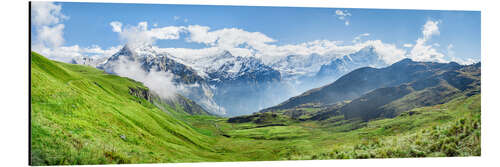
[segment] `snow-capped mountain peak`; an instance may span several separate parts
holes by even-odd
[[[120,65],[121,60],[126,59],[137,63],[146,71],[160,71],[172,73],[174,77],[173,81],[183,88],[182,94],[195,101],[206,109],[214,113],[226,110],[228,115],[248,114],[278,103],[283,100],[303,91],[326,84],[357,68],[367,66],[378,67],[386,65],[373,46],[364,47],[350,54],[342,55],[331,53],[326,54],[290,55],[282,57],[272,62],[265,63],[259,58],[252,56],[243,56],[237,55],[227,50],[208,50],[211,52],[194,54],[182,49],[178,50],[158,47],[149,45],[135,46],[126,45],[99,67],[108,72],[113,73],[112,69]],[[84,60],[76,63],[83,64],[90,60]]]
[[[328,77],[334,79],[336,79],[341,76],[355,69],[362,67],[382,67],[387,65],[385,61],[382,60],[380,56],[375,50],[374,46],[367,46],[354,53],[349,54],[339,58],[333,60],[321,66],[320,70],[317,72],[316,76],[321,77]]]

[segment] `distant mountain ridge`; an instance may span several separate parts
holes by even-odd
[[[168,71],[172,73],[177,76],[176,80],[183,83],[188,84],[200,83],[203,79],[198,73],[191,68],[170,58],[170,55],[167,53],[161,53],[157,52],[149,46],[145,47],[138,48],[134,50],[127,45],[125,45],[121,50],[114,54],[103,64],[97,67],[112,73],[115,66],[120,65],[119,63],[120,58],[141,63],[142,68],[147,71]]]
[[[70,63],[72,64],[76,64],[87,65],[93,67],[97,67],[101,65],[106,62],[108,58],[106,57],[75,57],[77,58],[73,58]]]
[[[462,66],[458,69],[449,68],[443,72],[439,72],[434,75],[408,83],[402,84],[398,86],[379,88],[372,91],[356,99],[334,112],[339,112],[343,114],[345,119],[361,118],[363,120],[368,120],[381,117],[386,118],[391,118],[396,116],[403,112],[419,107],[436,105],[445,103],[462,94],[468,97],[480,93],[481,80],[480,63],[471,65]]]
[[[307,76],[300,78],[301,82],[297,88],[303,92],[310,89],[315,88],[329,84],[340,78],[342,76],[356,69],[363,67],[367,67],[378,68],[388,66],[388,65],[376,51],[375,46],[366,46],[356,52],[346,55],[328,60],[327,63],[322,64],[319,69],[315,74],[311,76]]]
[[[314,89],[308,91],[298,96],[293,97],[286,101],[276,106],[268,108],[262,111],[268,111],[277,110],[295,107],[307,103],[334,104],[342,101],[355,99],[368,92],[378,88],[395,86],[425,78],[444,70],[456,70],[462,67],[458,64],[453,62],[445,64],[444,63],[424,62],[416,62],[409,59],[404,59],[388,67],[377,69],[378,68],[365,67],[357,69],[341,77],[333,83]]]
[[[275,125],[306,121],[320,121],[325,123],[344,124],[351,122],[365,122],[375,119],[396,117],[403,113],[411,115],[416,113],[411,110],[417,108],[431,106],[438,106],[456,99],[471,97],[481,93],[481,64],[461,65],[454,63],[415,62],[410,59],[405,59],[388,67],[379,69],[366,67],[353,71],[343,76],[334,83],[308,91],[301,95],[291,98],[280,104],[249,115],[238,116],[228,119],[228,123],[239,123],[252,122],[263,126],[271,122]]]
[[[320,69],[316,75],[319,79],[318,80],[332,78],[337,78],[355,69],[362,67],[381,67],[389,65],[382,60],[376,52],[374,46],[369,46],[362,49],[357,52],[347,55],[341,57],[333,60],[327,64],[322,65]]]

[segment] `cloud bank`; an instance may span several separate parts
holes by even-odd
[[[61,11],[62,7],[53,3],[49,2],[33,2],[31,10],[32,16],[32,22],[38,35],[35,39],[35,45],[42,45],[50,47],[58,47],[64,43],[63,32],[64,28],[64,24],[60,24],[64,20],[69,18],[62,14]]]
[[[93,45],[89,47],[82,47],[78,45],[68,46],[64,46],[65,41],[64,38],[64,30],[65,28],[64,21],[70,19],[70,17],[63,14],[62,11],[62,6],[53,2],[32,2],[31,10],[32,16],[31,21],[36,34],[33,39],[32,44],[32,50],[46,56],[51,59],[66,62],[70,62],[73,58],[85,56],[88,57],[108,57],[117,52],[121,47],[121,45],[111,47],[104,49],[97,45]]]
[[[158,71],[152,71],[148,72],[144,70],[139,62],[129,60],[125,58],[120,57],[117,64],[114,64],[111,70],[118,75],[123,77],[127,77],[143,83],[143,84],[149,88],[163,99],[171,99],[175,98],[176,94],[178,88],[175,85],[173,81],[174,75],[168,72]]]
[[[221,53],[222,51],[227,50],[233,54],[239,56],[254,56],[261,59],[266,63],[270,63],[288,55],[309,55],[313,54],[341,56],[355,52],[366,46],[374,46],[378,52],[387,63],[392,63],[397,61],[404,57],[405,51],[397,48],[394,44],[388,44],[378,40],[372,40],[361,42],[361,38],[369,36],[369,33],[364,33],[357,36],[353,39],[353,45],[344,45],[342,41],[318,40],[296,44],[279,45],[273,44],[278,41],[260,32],[250,32],[237,28],[226,28],[214,30],[207,26],[196,25],[182,26],[172,26],[153,28],[148,28],[148,22],[141,22],[133,26],[128,25],[126,28],[122,28],[123,23],[114,21],[110,23],[112,30],[118,33],[121,39],[126,43],[132,46],[154,45],[157,40],[179,40],[181,35],[185,35],[184,42],[204,44],[206,47],[201,49],[179,48],[163,48],[163,50],[172,54],[186,58],[198,58],[201,56],[209,56]]]
[[[428,20],[422,27],[422,36],[416,40],[415,44],[405,44],[405,47],[412,47],[408,55],[408,57],[414,60],[419,61],[428,61],[443,62],[456,61],[460,63],[464,64],[464,61],[457,59],[453,59],[447,58],[451,55],[446,55],[438,51],[435,47],[439,47],[440,45],[435,43],[433,44],[428,44],[428,42],[432,37],[440,35],[439,25],[441,21]]]
[[[340,56],[352,53],[366,46],[374,46],[384,61],[389,64],[406,57],[419,61],[435,61],[439,62],[456,61],[460,63],[469,63],[473,60],[462,60],[455,57],[451,47],[443,51],[433,44],[429,44],[430,40],[440,35],[439,25],[441,21],[428,20],[422,27],[421,36],[413,43],[406,43],[400,48],[393,44],[383,42],[379,40],[362,40],[372,34],[366,33],[353,37],[351,45],[342,41],[324,40],[316,40],[295,44],[275,45],[278,40],[272,38],[261,32],[251,32],[238,28],[231,28],[213,29],[207,26],[197,25],[158,27],[156,22],[152,27],[146,22],[140,22],[135,25],[127,25],[119,21],[113,21],[108,24],[112,31],[119,34],[122,44],[104,49],[97,45],[82,47],[77,45],[69,46],[64,46],[64,20],[71,19],[62,13],[62,5],[51,2],[34,2],[32,8],[32,20],[37,34],[33,45],[33,49],[53,59],[69,62],[73,57],[86,56],[108,57],[119,50],[124,43],[131,46],[154,45],[157,40],[183,40],[188,43],[194,43],[205,44],[205,48],[196,49],[186,48],[162,48],[176,55],[181,55],[188,57],[210,56],[226,50],[238,56],[254,56],[261,59],[266,63],[276,61],[285,56],[292,55],[309,55],[313,54],[335,56]],[[335,16],[349,26],[349,18],[353,15],[348,11],[339,9],[334,12]],[[182,20],[181,16],[176,16],[173,20]]]

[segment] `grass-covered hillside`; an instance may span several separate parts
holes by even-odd
[[[438,103],[429,103],[416,97],[427,98],[431,96],[414,96],[430,91],[433,86],[420,90],[413,84],[409,93],[381,106],[397,108],[398,114],[390,117],[377,117],[367,120],[345,118],[342,108],[356,100],[347,100],[327,105],[319,103],[306,103],[290,108],[256,113],[252,115],[229,118],[223,118],[207,114],[193,102],[188,99],[162,100],[149,91],[143,84],[130,79],[104,73],[103,71],[87,66],[67,64],[49,60],[33,52],[31,58],[31,161],[33,165],[145,163],[220,161],[252,161],[263,160],[373,158],[405,157],[481,156],[481,104],[480,83],[460,91],[462,80],[446,80],[445,86],[456,92],[446,100]],[[468,67],[456,74],[472,78],[479,78],[468,74],[475,74],[476,68]],[[399,105],[406,100],[416,100],[427,105],[416,105],[407,109]]]
[[[248,122],[244,123],[229,123],[223,120],[218,121],[218,126],[229,138],[222,140],[216,145],[232,151],[235,157],[244,157],[250,160],[286,160],[331,159],[374,158],[419,157],[471,156],[481,156],[481,150],[481,99],[479,94],[468,97],[463,95],[447,103],[426,107],[416,108],[405,112],[393,118],[383,118],[366,122],[358,120],[345,120],[341,114],[322,121],[308,120],[304,121],[298,120],[292,120],[284,121],[286,116],[275,113],[277,119],[272,119],[271,112],[259,113],[270,118],[267,123]],[[239,144],[225,145],[229,142],[235,142]],[[254,117],[253,121],[263,117]],[[272,124],[272,120],[277,121]]]
[[[31,159],[32,165],[72,164],[134,163],[169,162],[204,161],[218,158],[212,153],[211,140],[188,124],[174,117],[183,114],[175,110],[181,106],[162,105],[163,111],[151,103],[153,98],[148,99],[140,96],[146,94],[137,92],[149,90],[142,84],[127,78],[107,74],[100,70],[91,67],[61,63],[49,60],[39,54],[32,52],[31,59]]]

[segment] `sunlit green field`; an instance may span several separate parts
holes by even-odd
[[[135,163],[170,162],[203,161],[220,159],[218,155],[213,152],[212,144],[214,140],[196,131],[188,123],[178,120],[168,112],[176,112],[171,108],[167,108],[166,113],[144,99],[129,95],[129,88],[144,87],[142,84],[129,79],[107,74],[94,68],[55,62],[33,53],[31,59],[31,108],[31,160],[34,165],[69,164]]]
[[[234,124],[226,123],[225,119],[199,119],[197,124],[199,128],[216,130],[207,123],[203,126],[200,122],[215,122],[221,129],[219,133],[223,133],[231,137],[219,137],[216,148],[229,151],[236,157],[234,160],[277,160],[300,159],[304,160],[311,159],[362,158],[411,157],[425,157],[430,156],[434,157],[447,156],[477,156],[481,155],[480,142],[480,94],[470,97],[461,97],[445,104],[430,107],[418,108],[404,113],[397,117],[390,119],[382,119],[368,122],[354,121],[340,123],[327,121],[321,122],[313,121],[292,123],[286,126],[275,126],[255,128],[259,125],[249,123],[241,124]]]

